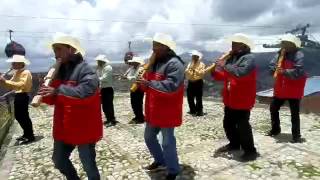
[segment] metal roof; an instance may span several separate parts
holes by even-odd
[[[320,92],[320,76],[314,76],[307,79],[306,84],[304,91],[304,96],[307,96],[315,93]],[[274,88],[258,92],[257,93],[256,95],[258,96],[265,97],[272,97],[273,95],[273,89]]]

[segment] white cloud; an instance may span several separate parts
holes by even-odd
[[[105,53],[116,61],[121,59],[127,48],[127,41],[134,40],[132,49],[142,55],[148,54],[150,50],[150,43],[141,41],[146,37],[152,37],[155,32],[164,32],[169,33],[177,40],[179,52],[195,48],[206,50],[224,50],[228,47],[223,42],[224,37],[239,31],[251,34],[261,43],[263,37],[278,35],[300,23],[306,23],[310,22],[313,26],[311,30],[314,34],[320,32],[320,25],[318,21],[319,13],[319,4],[314,0],[310,0],[304,3],[293,0],[284,1],[280,0],[273,0],[268,3],[254,0],[248,0],[242,1],[241,5],[220,0],[165,0],[155,1],[137,0],[133,1],[127,0],[48,0],[44,1],[34,0],[0,0],[0,31],[11,29],[15,30],[14,39],[25,46],[28,56],[35,65],[46,66],[45,62],[36,59],[47,58],[53,54],[45,46],[54,32],[65,32],[79,37],[88,54],[88,59],[97,55],[95,54]],[[3,15],[66,18],[61,19],[17,18],[1,16]],[[7,36],[4,32],[0,32],[0,50],[5,47]],[[255,28],[246,26],[283,26],[286,28]],[[214,26],[209,24],[217,24],[224,25],[229,24],[237,26]],[[78,19],[104,20],[102,21],[82,21]],[[273,42],[272,38],[263,42]],[[0,57],[4,56],[3,52],[0,52]]]

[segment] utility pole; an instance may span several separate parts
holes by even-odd
[[[9,38],[11,42],[12,40],[12,34],[14,31],[10,29],[8,30],[9,34]]]

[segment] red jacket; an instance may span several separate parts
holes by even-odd
[[[54,110],[53,127],[53,134],[54,140],[62,141],[68,144],[76,145],[94,143],[98,141],[102,138],[103,128],[101,113],[101,109],[100,100],[99,89],[95,94],[86,98],[81,98],[83,99],[63,95],[59,94],[56,96],[47,97],[43,98],[43,102],[55,106]],[[77,86],[73,81],[68,81],[62,82],[58,80],[54,80],[51,86],[57,88],[62,84],[72,86]]]
[[[145,111],[146,121],[152,125],[152,126],[164,128],[168,128],[180,126],[182,123],[182,115],[184,87],[183,82],[176,91],[171,92],[167,92],[161,91],[151,87],[145,87],[143,88],[146,93],[145,107]],[[165,76],[158,73],[151,72],[145,74],[145,79],[149,81],[154,80],[158,81],[166,79]]]
[[[222,92],[223,99],[224,105],[233,109],[244,110],[248,110],[252,109],[255,103],[256,93],[256,69],[254,69],[247,75],[241,77],[237,77],[233,75],[225,70],[222,70],[214,71],[213,74],[214,79],[222,81],[224,81],[224,86]]]
[[[276,78],[275,80],[274,89],[274,96],[278,98],[289,99],[301,99],[304,95],[304,89],[306,82],[307,77],[305,74],[295,79],[289,77],[284,74],[279,73]],[[285,70],[292,69],[294,69],[295,64],[293,61],[285,59],[282,63],[281,67]]]

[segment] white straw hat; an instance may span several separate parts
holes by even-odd
[[[234,42],[242,43],[246,45],[251,49],[255,48],[254,47],[254,43],[253,42],[248,35],[241,33],[237,33],[228,38],[229,41]]]
[[[202,59],[203,55],[202,53],[196,50],[192,50],[191,53],[191,55],[194,55],[199,57],[199,59]]]
[[[168,47],[173,51],[176,51],[176,44],[173,40],[173,39],[170,35],[162,33],[156,33],[153,38],[153,41],[157,42],[164,45]]]
[[[5,62],[11,63],[16,62],[20,62],[26,64],[24,65],[29,65],[30,63],[30,61],[29,60],[24,57],[26,56],[20,55],[13,55],[12,58],[9,59]]]
[[[99,55],[94,59],[97,61],[102,61],[106,63],[110,63],[111,62],[107,59],[106,55],[101,54]]]
[[[139,56],[135,56],[130,60],[128,60],[129,64],[131,62],[135,62],[140,64],[144,64],[144,60],[140,57]]]
[[[72,36],[61,33],[57,33],[55,37],[54,37],[52,42],[48,43],[51,49],[54,44],[64,44],[69,45],[76,49],[78,51],[75,53],[80,53],[83,57],[85,54],[85,50],[81,47],[80,42],[77,38],[73,37]]]
[[[281,38],[279,39],[282,41],[287,41],[292,43],[295,44],[296,47],[299,48],[301,47],[301,40],[299,38],[292,34],[286,34]]]

